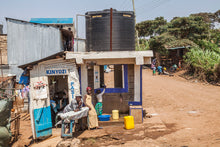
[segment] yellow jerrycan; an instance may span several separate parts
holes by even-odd
[[[126,116],[125,115],[124,120],[125,129],[134,129],[134,117],[132,116]]]

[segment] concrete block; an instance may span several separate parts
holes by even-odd
[[[134,123],[137,124],[143,123],[143,110],[142,106],[129,106],[130,114],[130,115],[134,117]]]

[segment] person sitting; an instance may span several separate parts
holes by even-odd
[[[76,95],[76,100],[72,100],[71,103],[66,106],[65,107],[63,111],[63,113],[66,113],[72,111],[76,112],[80,110],[82,108],[82,104],[81,95]]]
[[[170,70],[171,72],[175,72],[177,69],[177,65],[175,64],[171,66]]]
[[[162,66],[158,66],[157,69],[158,69],[158,73],[159,75],[163,73],[162,68]]]
[[[60,115],[64,114],[68,114],[66,113],[73,111],[73,112],[77,112],[81,110],[82,106],[82,104],[81,95],[79,94],[74,97],[76,98],[72,100],[71,103],[65,106],[63,112],[58,113],[56,117],[56,122],[57,122],[55,126],[58,126],[56,125],[61,124],[61,121],[58,121],[59,116],[62,120],[62,116]]]
[[[168,74],[167,70],[165,66],[163,69],[163,74],[165,75],[169,75],[169,72]]]

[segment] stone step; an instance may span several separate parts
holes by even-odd
[[[119,120],[112,120],[112,118],[108,121],[99,121],[99,126],[114,126],[112,125],[116,126],[119,126],[124,125],[124,118],[122,117],[120,117]]]

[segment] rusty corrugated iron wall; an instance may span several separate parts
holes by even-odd
[[[0,51],[1,54],[0,54],[2,57],[1,62],[0,60],[0,64],[6,65],[8,63],[7,60],[7,35],[5,34],[0,34],[0,49],[1,53]]]

